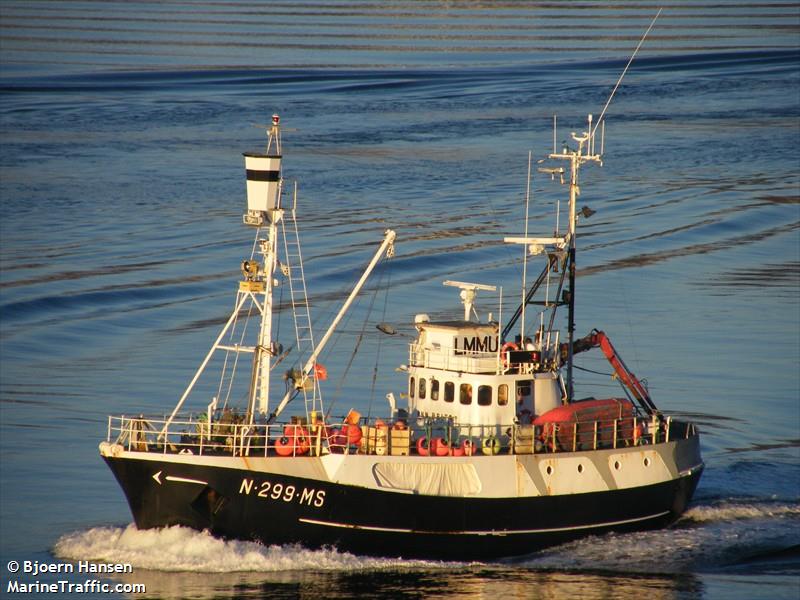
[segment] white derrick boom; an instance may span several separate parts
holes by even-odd
[[[302,369],[302,375],[295,385],[302,386],[308,378],[310,373],[314,366],[319,355],[325,346],[340,321],[356,297],[379,260],[385,252],[390,258],[393,254],[393,243],[397,234],[392,230],[386,230],[384,240],[336,316]],[[279,416],[291,399],[294,391],[290,389],[286,393],[271,418]]]

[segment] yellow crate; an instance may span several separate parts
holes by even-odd
[[[388,439],[388,429],[384,427],[378,428],[374,427],[362,426],[362,438],[360,446],[360,453],[384,455],[387,453]]]
[[[392,429],[389,433],[390,447],[390,454],[393,456],[409,456],[410,440],[410,431],[407,429],[400,430],[396,429]]]

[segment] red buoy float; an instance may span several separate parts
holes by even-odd
[[[436,437],[430,442],[429,450],[433,455],[438,456],[446,456],[450,454],[450,446],[444,439],[440,437]]]
[[[286,457],[292,455],[294,451],[294,441],[291,437],[283,436],[275,442],[274,446],[276,453],[280,456]]]
[[[361,427],[357,425],[350,424],[343,427],[343,432],[346,432],[347,442],[350,445],[355,445],[359,444],[362,438],[362,432]]]

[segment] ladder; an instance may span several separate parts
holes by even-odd
[[[304,364],[307,358],[313,354],[315,348],[310,313],[296,215],[297,188],[295,183],[294,200],[292,208],[281,222],[284,246],[285,265],[282,265],[282,272],[289,283],[290,295],[296,338],[296,346],[299,358],[300,364]],[[309,380],[314,383],[312,389],[301,388],[304,396],[307,416],[313,411],[322,409],[317,404],[319,399],[317,378],[312,376]]]

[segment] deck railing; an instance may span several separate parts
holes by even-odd
[[[612,420],[546,424],[542,426],[515,423],[507,425],[465,425],[442,419],[429,419],[422,425],[408,425],[402,420],[390,424],[377,419],[369,420],[347,417],[336,423],[306,423],[304,418],[294,417],[290,423],[246,424],[242,416],[222,414],[209,424],[204,415],[173,419],[165,431],[166,419],[140,416],[110,416],[108,420],[107,441],[129,451],[220,456],[276,457],[317,456],[329,453],[366,454],[404,456],[480,456],[487,455],[557,453],[619,448],[667,442],[696,435],[694,424],[665,418],[636,417]]]
[[[427,347],[413,342],[409,346],[409,366],[466,372],[471,373],[500,373],[501,365],[498,353],[494,352],[463,350],[456,351],[451,347],[438,346],[434,348]]]

